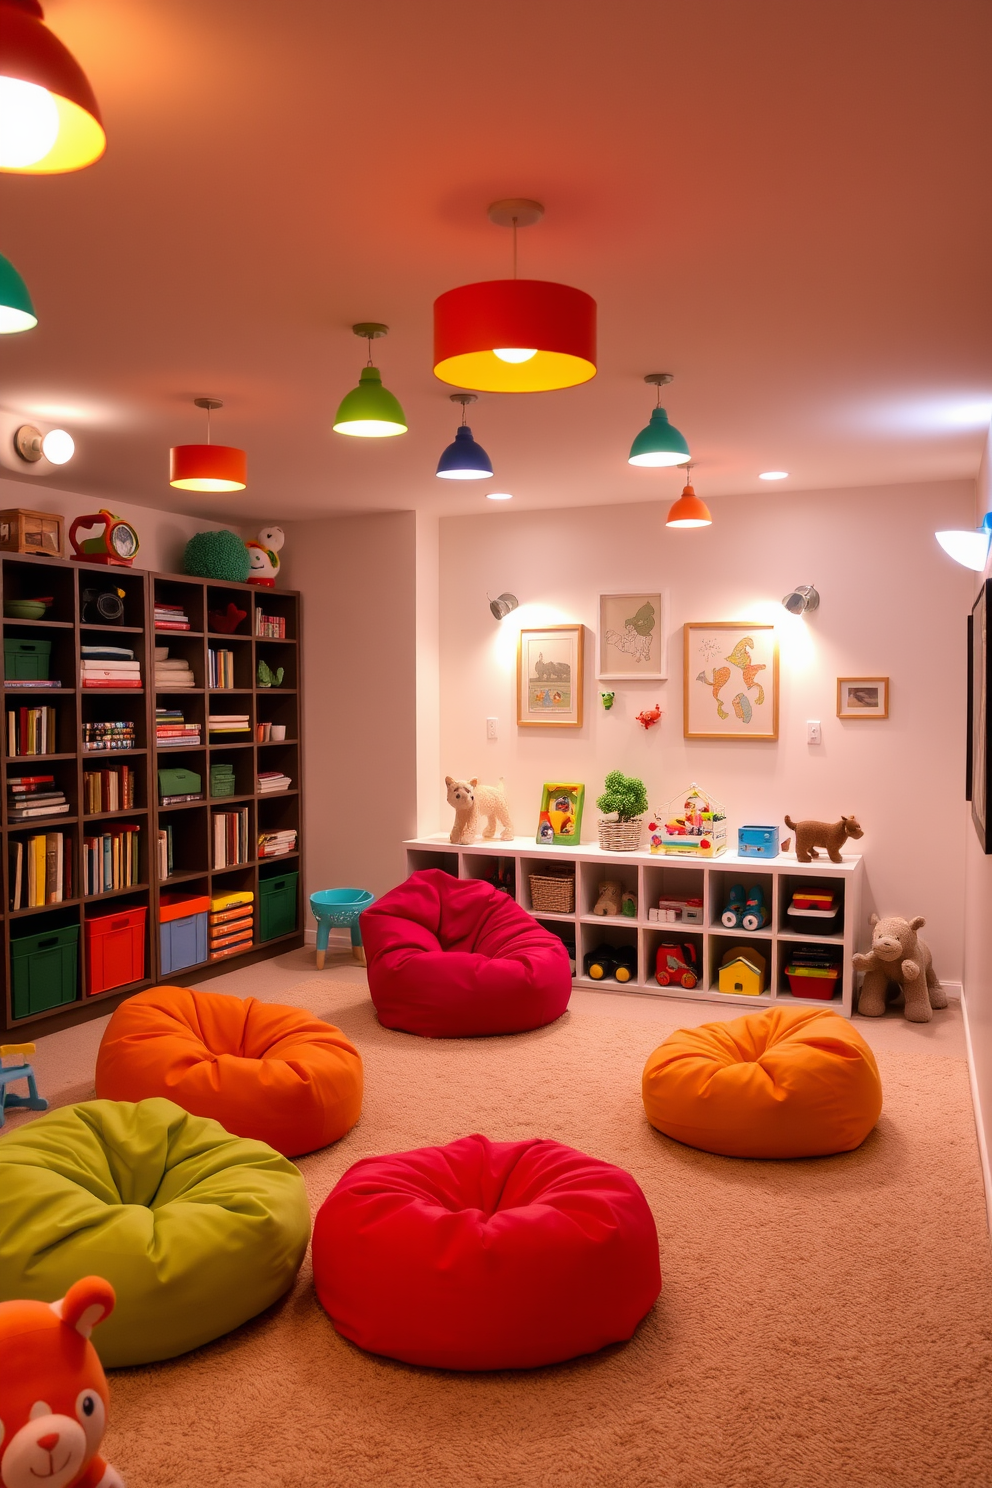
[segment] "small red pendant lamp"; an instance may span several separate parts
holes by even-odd
[[[560,283],[516,278],[516,229],[532,225],[544,215],[542,204],[521,198],[494,202],[487,211],[491,222],[513,228],[513,278],[464,285],[440,295],[434,303],[434,373],[441,380],[454,386],[489,392],[534,392],[566,388],[589,381],[596,373],[596,302],[588,293]]]
[[[23,173],[59,173],[80,169],[96,161],[105,152],[106,138],[97,102],[85,73],[62,42],[47,28],[39,0],[0,0],[0,170]]]
[[[180,489],[204,492],[226,492],[245,489],[247,485],[247,464],[245,450],[221,445],[214,446],[210,441],[210,412],[223,406],[219,400],[207,398],[195,398],[194,405],[207,411],[207,443],[175,446],[171,448],[170,485]]]
[[[680,497],[670,508],[666,522],[666,527],[677,528],[695,528],[712,525],[712,517],[708,507],[696,494],[691,483],[687,480]],[[692,469],[689,465],[687,472]]]

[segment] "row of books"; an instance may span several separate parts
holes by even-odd
[[[211,960],[238,953],[250,947],[253,937],[254,907],[254,893],[247,890],[220,895],[212,899],[208,920],[208,953]]]
[[[67,847],[63,833],[47,833],[10,841],[9,847],[10,910],[39,907],[49,904],[56,904],[72,897],[71,848]]]
[[[191,630],[189,618],[183,606],[161,603],[156,601],[154,608],[154,625],[156,630]]]
[[[211,733],[224,733],[237,734],[250,732],[250,719],[248,714],[219,714],[211,713],[208,717],[208,726]]]
[[[234,651],[222,649],[218,650],[210,649],[208,653],[209,667],[209,688],[227,690],[235,688],[234,671]]]
[[[260,611],[256,611],[255,633],[257,637],[276,639],[286,639],[286,621],[284,617],[264,614]]]
[[[160,881],[169,878],[174,870],[173,839],[173,829],[171,825],[158,829],[157,836],[157,856],[158,876]]]
[[[141,882],[140,867],[140,825],[128,824],[99,835],[84,837],[82,847],[83,894],[99,894],[110,890],[130,887]]]
[[[135,772],[132,767],[123,766],[119,769],[105,769],[97,771],[85,771],[83,778],[84,812],[88,814],[133,809],[135,805]]]
[[[257,789],[260,794],[267,794],[287,791],[291,785],[291,777],[279,771],[259,771],[257,778]]]
[[[196,722],[187,722],[182,709],[156,708],[156,741],[159,748],[199,745],[201,737],[201,725]]]
[[[250,857],[249,844],[249,812],[247,806],[236,810],[214,812],[212,819],[213,845],[213,868],[218,869],[248,862]]]
[[[82,723],[83,746],[83,752],[99,752],[111,750],[130,750],[136,747],[135,725],[133,721],[99,721]]]
[[[261,832],[258,837],[258,858],[268,858],[286,855],[294,851],[296,846],[297,834],[297,829],[287,829],[279,831],[269,831]]]
[[[142,685],[140,661],[135,659],[134,651],[128,648],[108,646],[82,646],[81,650],[80,683],[82,688],[94,688],[115,689],[121,688],[140,689]]]
[[[56,717],[56,709],[51,706],[23,707],[7,711],[7,754],[13,756],[54,753],[58,752]]]
[[[57,788],[52,775],[22,777],[8,777],[8,822],[14,822],[69,813],[69,804],[62,790]]]

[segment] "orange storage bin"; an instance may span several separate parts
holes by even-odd
[[[145,978],[145,930],[147,907],[136,907],[87,919],[84,926],[87,993],[93,995]]]

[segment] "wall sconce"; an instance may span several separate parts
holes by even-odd
[[[791,615],[799,616],[817,609],[821,598],[813,585],[798,586],[782,599],[782,604]]]
[[[53,429],[43,436],[40,430],[30,425],[21,425],[14,434],[14,448],[18,456],[27,463],[36,463],[44,457],[52,464],[59,465],[67,463],[74,453],[74,441],[66,431],[59,429]]]
[[[504,592],[495,599],[489,599],[489,607],[496,621],[502,620],[508,614],[518,607],[519,603],[517,597],[510,593]]]

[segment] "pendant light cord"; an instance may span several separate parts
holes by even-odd
[[[206,410],[207,416],[207,445],[210,446],[211,442],[211,410],[208,405]]]
[[[513,279],[517,280],[517,267],[518,263],[517,244],[517,234],[518,220],[515,215],[512,219],[513,249]]]
[[[368,357],[366,365],[368,367],[373,367],[372,343],[373,337],[367,337],[368,347]]]

